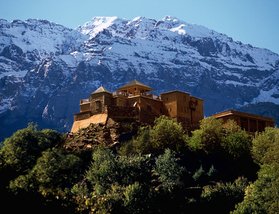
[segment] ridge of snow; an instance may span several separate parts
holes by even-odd
[[[75,68],[80,62],[84,60],[91,63],[102,64],[104,55],[108,60],[118,59],[122,59],[121,65],[124,69],[130,66],[137,67],[143,67],[143,64],[148,64],[158,62],[170,66],[180,68],[186,63],[189,62],[200,64],[203,68],[210,70],[215,67],[209,63],[212,59],[216,62],[222,64],[225,68],[238,69],[243,71],[251,69],[265,70],[269,70],[273,69],[279,59],[278,55],[265,49],[255,48],[250,45],[246,45],[239,42],[235,42],[230,38],[223,34],[218,33],[205,27],[184,22],[175,17],[167,16],[158,21],[140,16],[131,20],[121,19],[115,16],[110,17],[94,17],[91,21],[87,22],[82,26],[75,30],[69,29],[57,24],[44,20],[28,19],[27,21],[15,20],[11,23],[4,20],[0,20],[4,27],[0,30],[5,33],[0,38],[0,50],[2,44],[14,44],[21,48],[24,52],[38,50],[41,58],[55,54],[71,68]],[[210,38],[214,44],[216,41],[225,47],[214,56],[203,56],[196,47],[190,44],[180,42],[182,37],[192,36],[192,41],[202,40],[204,38]],[[3,72],[0,77],[8,75],[17,75],[20,77],[26,73],[13,73]],[[233,81],[226,82],[235,85],[244,85],[241,82]],[[145,73],[153,73],[151,66],[146,68]],[[69,51],[62,51],[68,45]],[[94,37],[98,38],[95,42]],[[238,75],[242,75],[240,71]]]
[[[211,36],[218,37],[223,36],[223,35],[207,28],[203,26],[194,24],[190,24],[183,21],[175,17],[171,16],[167,16],[162,19],[160,24],[159,27],[166,29],[167,29],[173,32],[177,32],[179,34],[185,35],[189,35],[193,37],[197,37],[201,38],[208,37],[213,37]]]
[[[111,17],[94,17],[91,21],[87,22],[82,26],[77,29],[81,32],[81,33],[86,35],[90,35],[90,38],[92,38],[94,37],[100,32],[112,25],[118,18],[119,17],[113,16]]]
[[[6,43],[14,44],[19,47],[25,52],[30,52],[36,49],[43,55],[50,53],[54,53],[61,52],[61,48],[64,44],[68,42],[67,39],[76,40],[77,43],[81,43],[85,38],[82,37],[79,32],[45,20],[29,19],[25,21],[18,20],[14,20],[11,22],[7,22],[1,21],[0,24],[2,24],[1,31],[2,34],[0,38],[0,47],[4,45],[9,45]]]

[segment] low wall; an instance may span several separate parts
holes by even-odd
[[[90,117],[86,119],[74,121],[71,131],[71,132],[75,133],[79,131],[79,129],[85,128],[89,126],[91,123],[96,124],[100,123],[102,124],[106,124],[107,118],[108,120],[108,115],[105,113],[101,113],[103,114],[99,114],[93,115]]]

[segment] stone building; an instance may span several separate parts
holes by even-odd
[[[84,99],[80,101],[80,113],[75,114],[74,121],[71,132],[77,132],[79,129],[87,127],[92,123],[99,123],[106,124],[110,119],[118,122],[121,121],[137,121],[144,124],[152,124],[157,116],[165,115],[179,122],[188,130],[193,130],[199,126],[199,121],[204,118],[203,109],[203,100],[181,91],[172,91],[163,93],[159,96],[151,94],[152,89],[148,86],[147,86],[135,80],[121,87],[112,93],[108,91],[103,87],[100,87],[90,95],[89,99]]]
[[[233,120],[243,129],[248,132],[254,133],[263,131],[267,127],[274,127],[275,123],[275,121],[271,118],[253,114],[241,112],[233,110],[230,110],[222,112],[212,115],[214,118],[221,119],[225,121],[229,120]]]

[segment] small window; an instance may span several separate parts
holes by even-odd
[[[96,106],[96,111],[99,112],[102,110],[102,105],[101,101],[98,100],[95,102]]]
[[[261,120],[259,120],[258,123],[258,131],[260,132],[264,131],[265,127],[265,122]]]
[[[240,120],[240,124],[241,128],[247,131],[249,131],[248,126],[248,119],[243,117],[241,117]]]

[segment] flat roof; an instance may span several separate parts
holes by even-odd
[[[211,115],[212,116],[216,118],[221,118],[227,116],[234,115],[242,117],[248,117],[256,119],[265,120],[273,122],[275,122],[275,120],[273,118],[259,115],[250,113],[242,112],[234,110],[230,109],[232,110],[227,110],[222,112]]]
[[[152,90],[152,88],[136,80],[134,80],[128,83],[123,86],[122,86],[116,90],[121,90],[135,86],[139,86],[148,90]]]
[[[174,93],[181,93],[189,95],[189,96],[200,100],[204,100],[202,99],[191,95],[190,93],[178,90],[173,90],[171,91],[165,92],[160,94],[160,95]]]
[[[175,90],[171,90],[173,91],[169,91],[162,93],[161,92],[161,96],[163,94],[178,93],[182,93],[184,94],[191,95],[188,93],[183,91]]]

